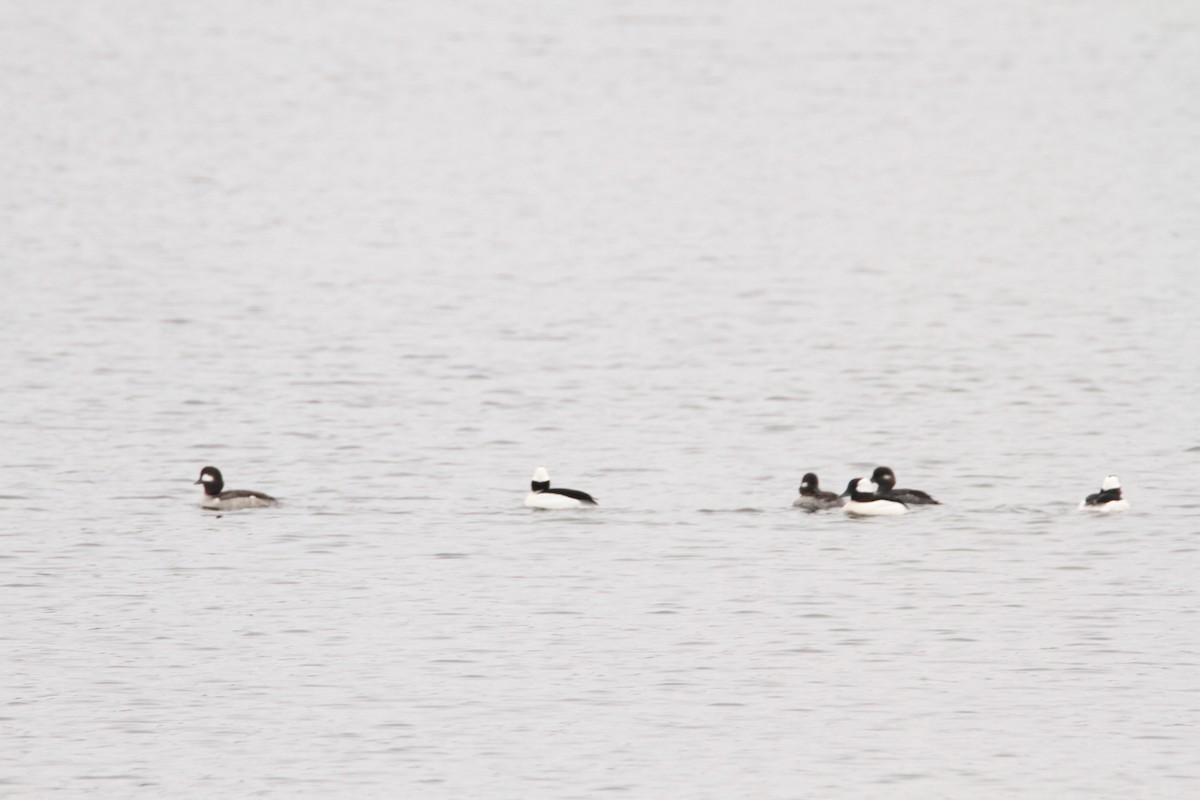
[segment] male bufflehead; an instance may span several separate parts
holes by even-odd
[[[820,490],[818,484],[818,476],[811,472],[805,474],[799,487],[799,497],[794,500],[793,506],[803,508],[811,512],[824,509],[841,507],[845,501],[835,493]]]
[[[533,475],[531,485],[531,491],[524,501],[524,507],[553,510],[578,508],[599,505],[587,492],[568,489],[551,488],[549,476],[545,468],[539,466]]]
[[[204,508],[218,510],[234,510],[274,506],[279,502],[271,496],[258,492],[246,490],[236,490],[222,491],[224,484],[221,472],[215,467],[207,466],[202,469],[199,479],[194,483],[203,485],[204,495],[201,504]]]
[[[875,469],[871,477],[872,481],[879,486],[879,495],[909,505],[941,504],[924,491],[909,489],[895,489],[896,477],[891,468],[884,466],[880,466]]]
[[[850,501],[842,508],[847,515],[858,516],[899,515],[907,513],[908,509],[904,502],[888,497],[884,497],[877,493],[879,487],[872,481],[866,478],[856,478],[850,481],[844,494],[850,496]]]
[[[1119,478],[1114,475],[1109,475],[1104,479],[1100,492],[1088,495],[1079,505],[1079,510],[1097,511],[1105,513],[1128,510],[1130,506],[1127,500],[1123,500]]]

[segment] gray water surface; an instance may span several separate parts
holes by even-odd
[[[0,795],[545,798],[1188,797],[1200,790],[1200,721],[1198,311],[1200,13],[1191,3],[651,2],[161,3],[13,0],[0,7],[0,572]],[[900,518],[857,521],[790,508],[802,473],[813,470],[833,489],[881,463],[944,502]],[[279,509],[217,515],[200,510],[194,481],[204,464],[220,466],[229,485],[281,496]],[[520,505],[535,466],[601,501],[592,513],[532,513]],[[1103,518],[1074,510],[1109,472],[1121,475],[1133,511]]]

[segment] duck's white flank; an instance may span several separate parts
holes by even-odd
[[[845,513],[852,516],[888,516],[905,514],[908,510],[904,504],[888,500],[858,501],[852,500],[842,507]]]
[[[524,500],[524,507],[552,510],[559,510],[585,507],[585,503],[575,498],[551,492],[530,492]]]

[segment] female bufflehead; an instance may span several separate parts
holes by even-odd
[[[904,502],[877,494],[879,487],[873,482],[866,478],[857,478],[850,481],[845,492],[850,497],[850,501],[843,507],[845,513],[854,516],[899,515],[907,513],[908,509]]]
[[[531,485],[531,491],[524,501],[524,507],[553,510],[578,508],[599,505],[587,492],[568,489],[551,488],[548,472],[542,467],[538,467],[533,475]]]
[[[803,508],[811,512],[824,509],[841,507],[845,501],[835,493],[819,490],[818,483],[818,476],[811,472],[805,474],[799,487],[799,497],[794,500],[793,506]]]
[[[880,495],[892,500],[896,500],[908,505],[941,504],[924,491],[908,489],[895,489],[896,477],[890,467],[880,466],[875,469],[871,477],[872,481],[878,485]]]
[[[216,467],[206,466],[202,470],[196,484],[203,484],[204,494],[201,505],[206,509],[223,510],[234,510],[274,506],[279,502],[271,496],[258,492],[246,490],[236,490],[222,491],[224,484],[222,474]]]
[[[1088,495],[1079,505],[1079,510],[1097,511],[1105,513],[1128,510],[1130,506],[1127,500],[1123,500],[1119,478],[1114,475],[1109,475],[1104,479],[1100,492]]]

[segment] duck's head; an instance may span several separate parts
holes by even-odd
[[[890,467],[881,466],[876,468],[872,474],[871,479],[882,491],[887,492],[895,488],[896,480],[895,474]]]
[[[193,483],[203,485],[205,493],[209,495],[219,495],[223,487],[223,478],[221,472],[215,467],[211,466],[207,466],[202,469],[198,480]]]
[[[857,478],[852,480],[847,488],[847,492],[852,500],[859,501],[871,500],[875,498],[876,494],[880,488],[873,480],[866,478]]]

